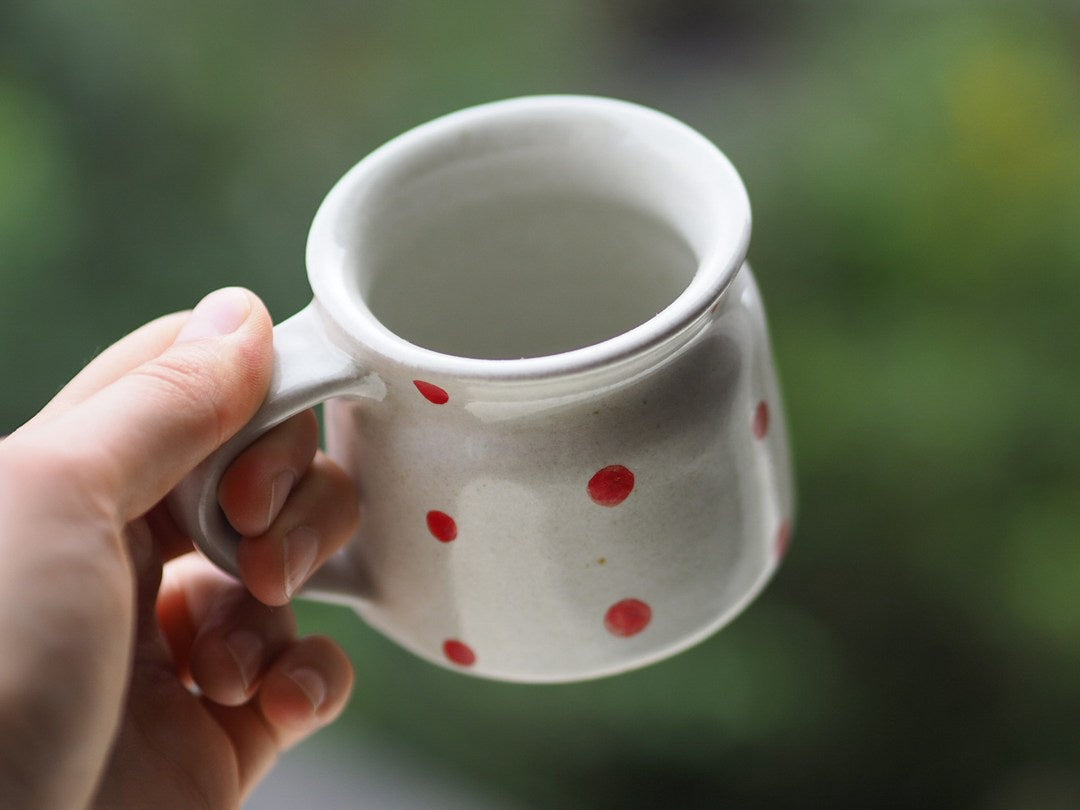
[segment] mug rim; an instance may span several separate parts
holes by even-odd
[[[450,113],[408,130],[373,151],[348,170],[329,192],[316,213],[309,232],[306,250],[307,275],[317,303],[348,339],[399,364],[432,375],[463,379],[504,380],[538,380],[570,376],[615,365],[664,345],[696,323],[722,295],[745,261],[751,230],[750,204],[743,182],[731,162],[712,142],[683,122],[656,110],[628,101],[589,95],[537,95],[494,101]],[[656,315],[628,330],[596,343],[553,354],[519,358],[478,358],[448,354],[416,344],[386,328],[371,311],[363,297],[349,287],[345,265],[348,248],[336,238],[333,226],[341,209],[373,171],[414,151],[418,146],[506,116],[577,113],[601,114],[608,121],[649,128],[662,139],[675,139],[707,156],[709,179],[723,209],[725,241],[713,235],[708,249],[701,253],[689,284]]]

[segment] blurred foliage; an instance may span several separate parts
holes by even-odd
[[[322,195],[349,164],[408,126],[475,102],[537,92],[587,92],[631,98],[679,116],[717,141],[743,173],[756,211],[751,256],[767,299],[797,452],[801,515],[789,562],[763,597],[733,625],[699,648],[639,673],[587,684],[538,688],[484,683],[441,671],[402,652],[339,609],[306,605],[302,623],[334,632],[359,665],[359,690],[348,716],[325,736],[344,745],[351,734],[384,735],[528,807],[894,807],[1051,808],[1080,806],[1080,582],[1080,328],[1080,5],[1046,0],[1012,3],[709,2],[705,0],[389,2],[69,3],[58,0],[9,0],[0,10],[0,433],[14,429],[101,347],[155,314],[189,306],[210,288],[238,282],[261,293],[278,319],[303,306],[309,294],[301,267],[306,228]]]

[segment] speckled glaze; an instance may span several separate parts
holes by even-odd
[[[276,369],[268,402],[246,430],[177,489],[172,506],[209,558],[235,571],[235,538],[216,505],[216,483],[229,461],[258,434],[312,403],[326,400],[327,451],[356,479],[364,515],[358,535],[314,580],[306,595],[348,603],[372,626],[422,657],[462,672],[505,680],[554,683],[617,673],[662,659],[705,638],[736,616],[763,587],[787,550],[793,518],[793,492],[787,439],[760,295],[745,258],[751,226],[742,183],[726,159],[701,136],[665,115],[624,102],[584,97],[535,97],[491,104],[447,116],[400,137],[359,163],[332,191],[315,218],[308,246],[308,270],[316,300],[275,331]],[[692,278],[656,315],[594,344],[521,359],[476,359],[424,348],[390,331],[368,308],[364,261],[377,248],[385,218],[371,212],[389,194],[406,214],[434,199],[499,193],[511,183],[519,195],[588,190],[650,212],[677,232],[695,256]]]

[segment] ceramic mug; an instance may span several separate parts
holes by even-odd
[[[709,636],[743,609],[774,572],[790,537],[793,497],[788,446],[761,300],[745,258],[751,225],[748,197],[732,164],[704,137],[666,115],[631,103],[591,97],[547,96],[501,101],[454,113],[405,133],[363,159],[334,186],[315,216],[305,255],[315,301],[275,329],[275,367],[268,400],[250,424],[182,484],[172,496],[172,509],[208,558],[235,574],[237,538],[217,503],[217,487],[225,467],[256,436],[300,410],[325,401],[326,451],[354,477],[363,504],[360,530],[307,587],[307,596],[351,604],[367,623],[425,659],[460,671],[502,680],[541,682],[581,680],[628,670],[667,657]]]

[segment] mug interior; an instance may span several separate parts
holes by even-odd
[[[664,309],[687,287],[697,266],[697,256],[674,229],[651,213],[602,196],[589,188],[534,188],[536,176],[544,171],[567,173],[557,154],[479,173],[466,163],[451,163],[449,182],[475,187],[471,200],[455,201],[451,194],[423,205],[390,203],[376,212],[372,225],[380,234],[355,277],[371,314],[388,329],[411,343],[442,353],[474,358],[508,359],[549,355],[595,344],[636,327]]]
[[[608,341],[656,318],[697,283],[700,312],[742,261],[749,230],[749,212],[738,176],[716,148],[691,129],[659,113],[626,102],[576,97],[538,97],[491,104],[447,116],[402,135],[363,160],[334,189],[316,218],[309,244],[309,275],[319,298],[321,274],[336,273],[336,287],[363,317],[372,317],[389,336],[427,351],[462,358],[509,360],[557,355]]]

